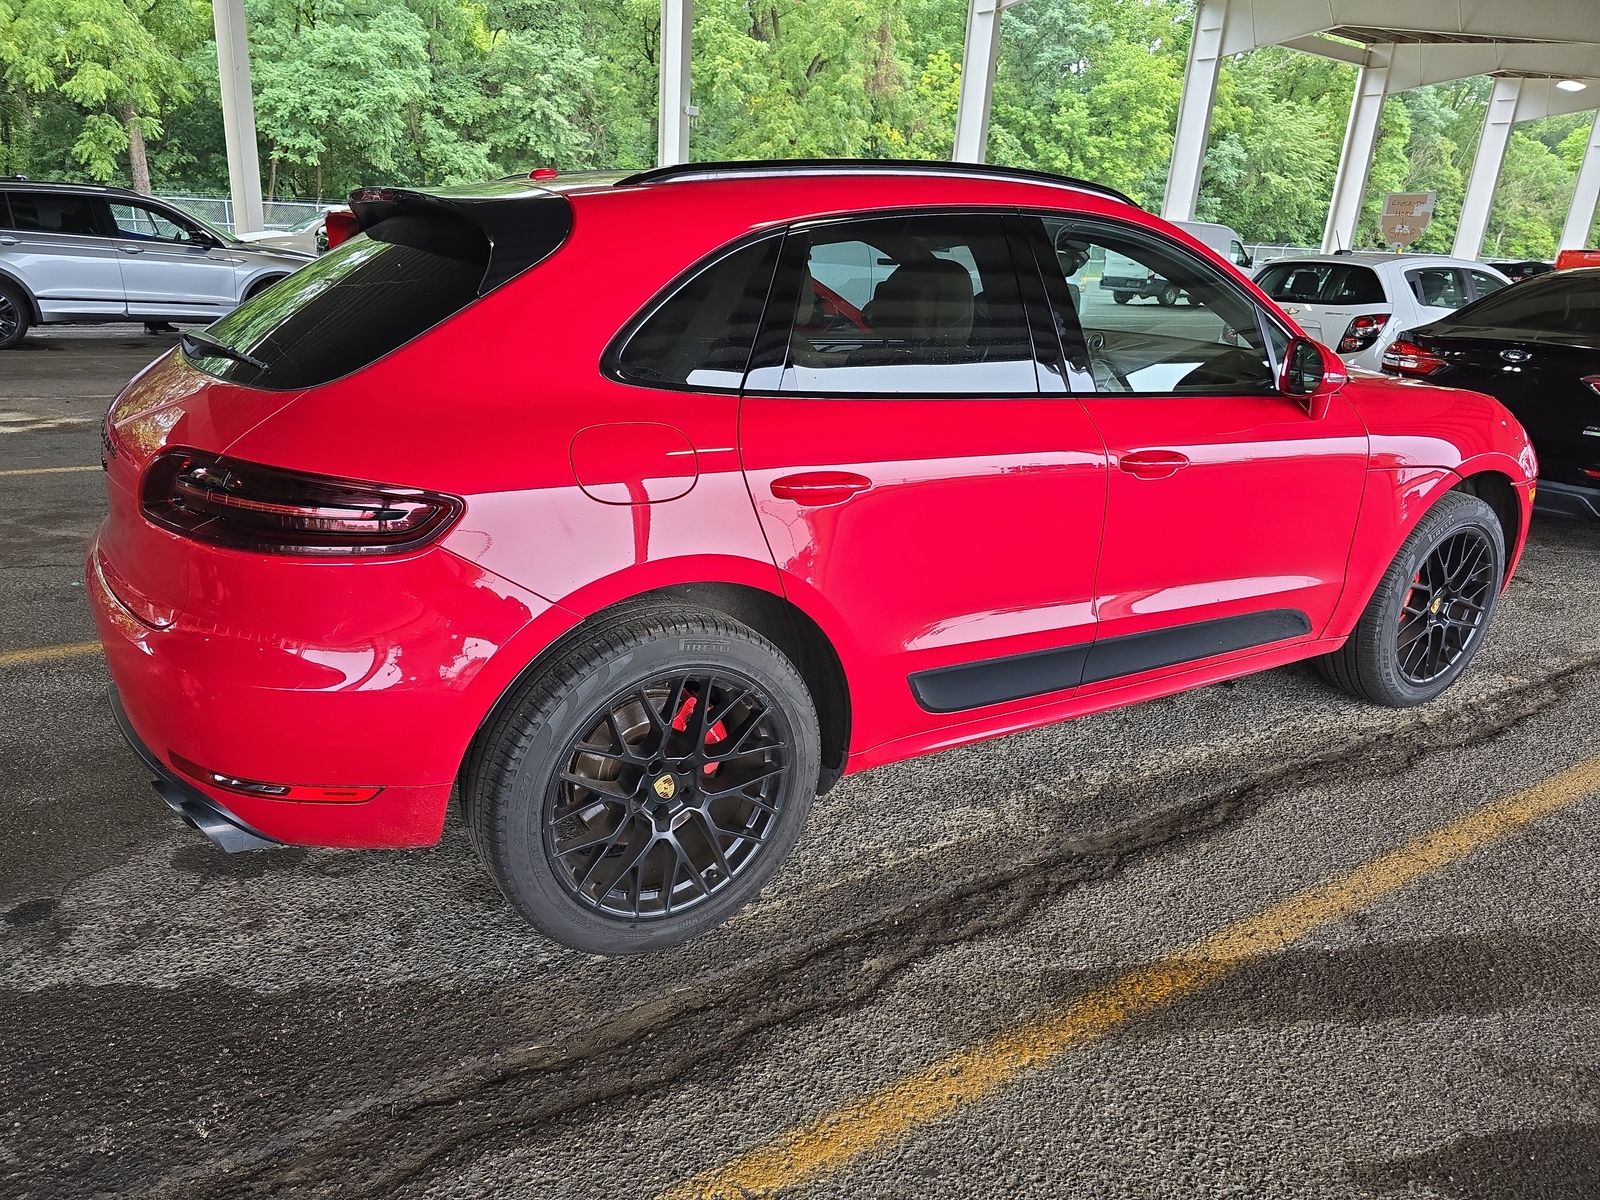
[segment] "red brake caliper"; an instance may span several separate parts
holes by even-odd
[[[691,694],[686,697],[671,722],[671,727],[678,732],[686,732],[689,720],[696,708],[698,697]],[[719,719],[713,723],[706,732],[705,741],[708,748],[726,739],[727,733],[723,722]],[[703,767],[704,775],[715,775],[719,764],[709,763]]]

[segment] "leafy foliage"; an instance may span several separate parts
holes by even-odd
[[[583,5],[564,0],[247,0],[261,158],[272,194],[325,198],[372,181],[438,185],[530,168],[644,167],[654,160],[659,0],[619,0]],[[698,159],[809,156],[948,157],[953,140],[967,0],[696,0],[692,152]],[[226,191],[227,180],[208,4],[203,0],[0,0],[0,171],[139,181],[135,158],[146,157],[151,184],[163,190]],[[989,158],[1101,180],[1155,207],[1165,186],[1193,12],[1193,0],[1030,0],[1004,12]],[[1290,51],[1266,48],[1226,63],[1218,87],[1199,215],[1228,222],[1253,241],[1310,243],[1320,240],[1354,84],[1354,68]],[[1488,81],[1478,80],[1409,92],[1386,101],[1356,243],[1375,247],[1384,190],[1438,191],[1437,217],[1417,248],[1448,250],[1487,101]],[[1485,250],[1510,256],[1551,254],[1588,134],[1586,118],[1560,118],[1519,127],[1510,145]]]

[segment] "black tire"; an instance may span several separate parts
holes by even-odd
[[[21,343],[31,326],[31,306],[26,296],[16,287],[8,282],[0,282],[0,350],[9,349]]]
[[[1171,307],[1177,304],[1181,296],[1181,289],[1173,284],[1166,284],[1157,295],[1158,303],[1165,307]]]
[[[252,300],[270,287],[288,276],[277,275],[258,280],[250,286],[242,300],[241,304]]]
[[[728,617],[672,602],[630,606],[593,623],[517,686],[469,759],[461,799],[472,843],[506,898],[538,929],[569,947],[592,953],[622,956],[659,949],[691,939],[725,920],[761,892],[792,849],[810,810],[819,775],[820,737],[814,703],[796,667],[768,639]],[[689,698],[703,691],[722,714],[696,727]],[[749,737],[752,749],[709,764],[704,757],[720,740],[736,738],[735,753]],[[601,787],[580,787],[574,773],[597,769],[602,773],[583,776]],[[776,765],[783,769],[765,780],[754,777]],[[675,791],[661,791],[668,776],[678,781]],[[751,781],[732,785],[734,770]],[[725,782],[715,800],[711,780]],[[742,688],[749,701],[729,701]]]
[[[1462,674],[1481,648],[1494,615],[1505,574],[1506,551],[1502,527],[1493,509],[1479,497],[1454,490],[1441,497],[1406,540],[1379,583],[1354,632],[1343,647],[1315,661],[1324,677],[1349,694],[1379,705],[1400,708],[1426,703],[1441,694]],[[1450,599],[1449,581],[1458,577],[1474,599]],[[1427,664],[1437,639],[1440,657],[1436,672]],[[1470,630],[1460,628],[1468,617],[1474,622]],[[1477,556],[1467,565],[1469,552]]]
[[[1114,302],[1119,305],[1126,304],[1130,301],[1132,297],[1131,293],[1123,291],[1114,291],[1113,296]]]

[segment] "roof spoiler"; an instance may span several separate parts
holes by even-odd
[[[423,190],[382,187],[359,188],[349,194],[349,208],[355,222],[341,221],[339,242],[397,215],[434,216],[462,221],[476,229],[489,244],[489,261],[478,291],[482,296],[546,258],[564,242],[573,225],[570,204],[561,194],[523,182]],[[329,213],[330,248],[337,243],[333,237],[334,215]]]

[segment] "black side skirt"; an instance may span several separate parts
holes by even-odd
[[[930,712],[951,712],[1069,689],[1084,683],[1099,682],[1300,637],[1312,632],[1308,616],[1297,610],[1281,609],[1210,620],[1068,647],[919,672],[908,678],[918,704]]]

